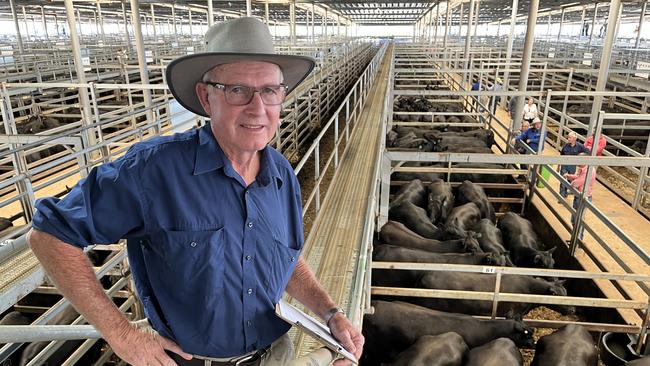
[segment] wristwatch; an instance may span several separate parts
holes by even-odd
[[[344,315],[345,317],[345,313],[344,310],[338,307],[334,307],[330,309],[329,309],[324,318],[326,325],[330,326],[329,325],[330,320],[338,313],[340,313]]]

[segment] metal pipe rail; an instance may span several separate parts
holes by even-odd
[[[366,223],[361,240],[361,246],[359,249],[359,256],[356,267],[351,292],[353,295],[352,300],[349,302],[348,313],[353,324],[361,327],[365,310],[370,306],[371,290],[371,264],[373,240],[376,229],[376,218],[379,213],[379,199],[380,201],[382,187],[381,172],[384,167],[382,165],[382,154],[378,154],[374,165],[376,169],[373,176],[369,199],[366,208],[365,219]],[[389,77],[383,105],[382,121],[381,122],[382,127],[381,136],[386,136],[387,128],[392,115],[390,112],[392,108],[392,98],[389,92],[394,80],[394,51],[392,52],[388,73]],[[381,152],[384,150],[386,141],[382,137],[379,148]]]
[[[32,325],[42,325],[48,322],[62,311],[70,304],[69,300],[63,298],[54,305],[33,322]],[[96,272],[96,276],[98,279],[104,276],[112,269],[126,258],[126,250],[122,249],[110,257]],[[2,362],[8,358],[13,352],[21,346],[21,344],[15,343],[6,343],[0,350],[0,362]],[[5,296],[0,297],[0,311],[4,312],[18,300],[17,298],[10,299]],[[108,290],[110,295],[111,294],[121,289],[114,286]],[[122,286],[126,284],[125,281]],[[37,284],[34,288],[35,288],[39,285]]]

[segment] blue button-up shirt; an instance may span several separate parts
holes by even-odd
[[[112,243],[122,238],[127,238],[128,255],[137,290],[152,326],[163,335],[175,340],[185,352],[212,357],[226,357],[246,353],[268,345],[288,331],[289,326],[274,315],[274,307],[280,298],[296,265],[303,243],[300,188],[292,169],[284,157],[269,146],[262,150],[260,170],[255,182],[247,187],[219,146],[209,126],[169,137],[159,137],[133,146],[124,157],[93,169],[87,178],[80,181],[63,200],[48,197],[39,201],[33,221],[34,228],[49,233],[63,241],[79,247],[97,243]]]
[[[516,137],[516,140],[521,141],[528,144],[529,147],[535,152],[537,152],[541,137],[541,130],[536,129],[531,127],[527,130]],[[547,130],[545,133],[544,139],[542,139],[542,144],[548,135]]]
[[[560,152],[561,155],[578,155],[581,153],[589,153],[589,151],[581,142],[576,142],[573,146],[568,143],[563,146]],[[577,170],[575,165],[562,165],[562,169],[567,172],[573,173]]]

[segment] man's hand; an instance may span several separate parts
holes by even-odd
[[[130,324],[125,330],[113,336],[105,336],[105,338],[117,356],[129,364],[136,366],[178,366],[167,354],[165,350],[171,351],[188,360],[192,359],[192,355],[183,352],[179,346],[171,340],[160,335],[152,329],[147,327],[137,328]]]
[[[341,344],[344,348],[353,354],[358,361],[363,350],[365,339],[361,332],[353,326],[346,316],[340,313],[336,313],[330,320],[328,324],[333,335]],[[346,359],[339,359],[332,365],[337,366],[342,366],[349,365],[352,363]]]

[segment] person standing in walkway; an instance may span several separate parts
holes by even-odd
[[[526,120],[532,125],[535,118],[538,118],[538,109],[534,101],[533,97],[529,97],[527,101],[527,104],[524,105],[523,112],[523,119]]]
[[[497,77],[494,84],[492,86],[489,90],[495,91],[499,91],[499,92],[503,90],[503,82],[501,78]],[[501,99],[501,95],[495,95],[493,99],[492,100],[493,104],[492,105],[492,113],[496,115],[496,110]]]
[[[581,165],[574,174],[566,173],[563,175],[579,193],[582,193],[586,184],[587,165]],[[589,202],[592,202],[592,196],[593,186],[595,185],[596,177],[596,167],[592,167],[589,180],[589,185],[588,190],[584,196]],[[577,193],[574,197],[572,208],[577,211],[581,201],[581,195]],[[575,211],[571,217],[571,221],[574,228],[575,229],[577,218]],[[583,226],[578,234],[578,238],[582,240],[584,236],[584,228]],[[579,156],[586,156],[586,153],[580,153]]]
[[[481,89],[481,83],[479,79],[475,76],[473,79],[473,83],[471,87],[471,91],[480,91]],[[475,109],[478,109],[479,103],[478,105],[479,96],[470,96],[470,98]]]
[[[605,148],[607,144],[607,142],[603,134],[601,133],[599,137],[599,140],[596,149],[596,155],[598,156],[602,156],[603,151]],[[592,131],[592,132],[589,137],[585,140],[584,147],[589,151],[591,151],[594,145],[594,137],[595,131]]]
[[[516,106],[518,101],[520,97],[518,96],[513,96],[509,99],[508,104],[508,111],[511,121],[514,120],[514,115],[516,111]],[[527,121],[529,125],[531,123]]]
[[[571,131],[567,137],[568,142],[563,147],[560,152],[561,155],[578,155],[582,153],[588,153],[588,149],[585,148],[584,145],[577,141],[577,136],[575,132]],[[576,165],[560,165],[560,175],[564,176],[566,174],[575,174],[576,170]],[[559,190],[561,195],[564,199],[568,196],[567,187],[565,183],[561,181]]]

